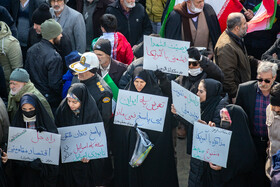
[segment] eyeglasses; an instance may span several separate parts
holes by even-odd
[[[259,78],[257,78],[258,83],[259,82],[263,82],[264,81],[266,83],[270,83],[271,81],[271,80]]]

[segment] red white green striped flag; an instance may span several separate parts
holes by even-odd
[[[277,0],[263,0],[262,3],[261,2],[258,6],[257,5],[253,11],[255,15],[254,16],[248,23],[248,28],[247,33],[254,32],[254,31],[267,30],[271,29],[273,24],[275,20],[276,11],[277,5]]]

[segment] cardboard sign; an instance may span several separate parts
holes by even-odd
[[[172,95],[173,103],[176,110],[176,113],[182,117],[186,120],[193,124],[194,124],[194,122],[201,118],[200,105],[200,98],[196,95],[191,92],[178,84],[174,81],[171,82]]]
[[[168,101],[168,97],[159,96],[148,94],[124,90],[119,90],[119,92],[117,104],[114,121],[115,124],[130,126],[134,126],[137,122],[139,128],[153,130],[162,132],[164,124],[166,112]]]
[[[216,127],[211,127],[207,125],[199,123],[200,122],[195,122],[193,133],[193,134],[192,157],[195,158],[221,166],[225,168],[227,167],[227,162],[230,142],[232,131],[227,130]]]
[[[190,46],[190,42],[174,40],[156,37],[146,36],[144,36],[144,58],[143,67],[144,69],[153,70],[159,70],[166,73],[189,76],[188,75],[188,69],[189,65],[188,60],[188,54],[187,50]]]
[[[80,161],[84,158],[91,159],[95,159],[104,158],[108,157],[107,148],[107,142],[103,122],[96,123],[80,125],[58,128],[58,130],[61,135],[61,157],[62,163],[64,163]]]
[[[60,136],[61,135],[42,131],[44,132],[40,133],[33,129],[21,128],[13,127],[9,127],[9,133],[7,153],[9,159],[19,160],[26,161],[32,161],[40,157],[42,163],[55,165],[59,165],[59,156],[60,140]]]

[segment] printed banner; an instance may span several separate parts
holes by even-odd
[[[119,90],[119,92],[117,104],[114,121],[115,124],[130,126],[134,126],[137,122],[139,128],[147,129],[162,132],[164,124],[166,112],[168,101],[168,97],[159,96],[124,90]]]
[[[93,159],[105,158],[108,157],[107,148],[107,142],[103,122],[99,123],[95,123],[82,125],[80,125],[58,128],[58,130],[61,135],[61,157],[62,163],[74,162],[82,160],[82,158]]]
[[[193,124],[199,119],[201,118],[200,109],[200,98],[196,95],[191,92],[178,84],[174,81],[171,82],[172,93],[172,97],[174,106],[176,110],[176,113],[186,120]]]
[[[8,149],[7,150],[8,158],[10,159],[26,161],[32,161],[40,157],[42,163],[55,165],[59,165],[59,157],[60,139],[60,135],[54,133],[44,132],[44,131],[40,133],[33,129],[20,128],[16,127],[9,127]]]
[[[199,123],[200,122],[195,122],[193,133],[192,157],[195,158],[221,166],[225,168],[227,167],[227,162],[230,142],[232,131],[227,130],[215,127],[211,127],[207,125]]]
[[[174,40],[162,38],[158,37],[144,36],[144,58],[143,67],[144,69],[153,70],[160,70],[163,72],[172,74],[183,75],[188,76],[188,54],[187,50],[190,46],[190,42]]]

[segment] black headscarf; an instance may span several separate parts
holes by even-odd
[[[204,84],[206,91],[206,101],[202,102],[201,105],[201,119],[207,123],[213,119],[213,114],[214,116],[215,109],[219,103],[222,99],[222,95],[221,97],[222,91],[222,85],[219,81],[212,79],[202,79],[204,80]]]
[[[102,119],[98,109],[95,101],[84,84],[82,83],[75,83],[69,88],[68,93],[73,94],[79,99],[81,105],[80,107],[80,111],[75,121],[75,124],[73,124],[73,116],[75,116],[74,112],[71,110],[67,102],[67,98],[64,99],[59,106],[56,112],[56,118],[55,116],[57,126],[61,127],[65,126],[69,126],[85,124],[98,122],[102,122]]]
[[[255,165],[257,156],[255,147],[248,128],[248,117],[244,111],[241,107],[236,105],[231,104],[226,106],[232,121],[231,127],[229,129],[232,133],[230,144],[227,164],[227,168],[222,168],[220,175],[221,179],[225,182],[227,182],[231,180],[238,175],[247,173],[251,172]]]
[[[22,105],[26,103],[32,104],[35,108],[36,112],[36,120],[35,124],[37,131],[39,128],[44,129],[48,132],[57,133],[58,133],[57,128],[53,120],[48,114],[48,113],[36,95],[29,93],[27,93],[21,98],[20,102]],[[17,112],[11,125],[11,126],[16,127],[20,127],[25,128],[26,126],[24,121],[21,107],[20,106]]]
[[[132,91],[136,91],[137,93],[137,89],[135,88],[134,81],[137,78],[139,78],[145,81],[146,83],[145,87],[141,90],[141,93],[144,93],[156,95],[162,95],[161,89],[160,88],[154,79],[153,81],[152,78],[148,72],[141,67],[136,67],[134,70],[132,79],[129,85],[128,90]]]

